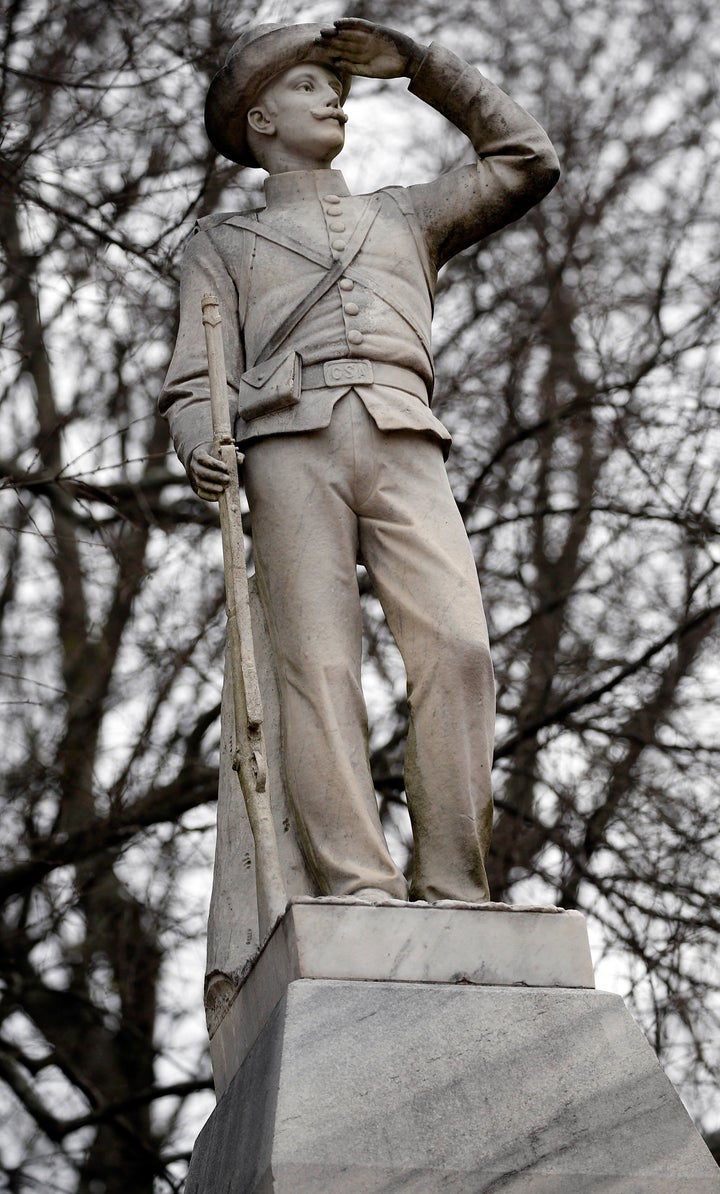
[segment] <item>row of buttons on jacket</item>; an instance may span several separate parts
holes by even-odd
[[[333,194],[323,196],[326,214],[329,218],[328,228],[332,233],[339,234],[346,232],[346,226],[342,218],[343,214],[340,197]],[[348,242],[339,235],[330,242],[335,258],[344,251]],[[359,306],[354,302],[343,299],[343,310],[346,315],[352,317],[359,313]],[[353,329],[347,332],[348,342],[356,345],[362,343],[364,337],[360,331]],[[339,280],[340,289],[345,292],[353,291],[354,284],[351,279],[344,277]]]

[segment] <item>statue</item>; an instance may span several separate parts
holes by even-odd
[[[205,124],[214,147],[233,162],[265,168],[265,207],[256,212],[214,214],[199,221],[182,265],[180,331],[160,403],[192,486],[206,501],[216,501],[229,481],[228,465],[214,457],[200,299],[206,291],[218,296],[235,439],[244,456],[244,481],[251,513],[257,580],[275,652],[281,699],[285,773],[303,852],[320,894],[377,901],[488,901],[485,865],[492,824],[491,770],[495,687],[475,561],[443,467],[451,436],[430,410],[433,382],[430,333],[436,273],[453,255],[521,216],[550,190],[558,176],[557,158],[543,130],[527,113],[477,71],[440,46],[421,47],[403,33],[351,17],[329,27],[265,25],[246,30],[209,88]],[[410,79],[409,90],[468,134],[478,160],[425,184],[352,196],[332,162],[345,144],[345,99],[353,76]],[[377,810],[367,753],[367,717],[360,684],[361,628],[356,561],[366,567],[406,666],[410,717],[405,780],[414,840],[414,862],[410,886],[388,852]]]

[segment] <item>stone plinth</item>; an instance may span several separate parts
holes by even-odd
[[[294,905],[273,934],[213,1040],[218,1085],[229,1084],[196,1144],[185,1194],[353,1194],[461,1192],[485,1194],[720,1194],[720,1174],[646,1041],[619,997],[594,990],[583,919],[575,914],[429,907],[356,907],[322,903]]]
[[[265,946],[211,1040],[210,1047],[217,1097],[221,1097],[288,985],[299,979],[328,979],[547,987],[594,987],[594,978],[584,918],[580,914],[551,908],[523,909],[494,904],[478,906],[413,904],[386,906],[361,905],[351,901],[325,899],[294,902]]]

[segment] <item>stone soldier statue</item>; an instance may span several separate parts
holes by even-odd
[[[257,577],[276,655],[282,710],[285,773],[305,855],[321,894],[362,898],[485,901],[489,898],[485,868],[492,822],[491,771],[495,689],[475,562],[443,467],[451,437],[430,409],[433,384],[431,322],[436,273],[452,256],[521,216],[550,190],[558,176],[557,158],[544,132],[526,112],[474,69],[437,44],[425,48],[394,30],[349,17],[323,29],[312,25],[255,27],[242,34],[209,89],[205,123],[212,143],[225,158],[267,170],[264,208],[252,213],[211,216],[200,221],[182,266],[180,331],[160,404],[195,492],[216,501],[227,480],[226,467],[214,458],[200,298],[208,290],[220,297],[229,392],[251,514]],[[472,141],[478,160],[423,184],[353,196],[331,163],[344,145],[344,107],[352,76],[410,79],[410,91],[452,121]],[[361,688],[361,623],[356,560],[365,564],[407,669],[410,716],[405,779],[414,840],[411,888],[386,849],[368,763],[367,718]]]

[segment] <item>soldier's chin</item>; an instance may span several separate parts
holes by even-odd
[[[345,126],[337,121],[327,122],[332,125],[334,132],[334,142],[340,150],[344,146],[345,140]]]
[[[326,121],[326,125],[332,126],[323,130],[323,136],[318,140],[321,142],[323,151],[333,150],[335,153],[339,153],[344,146],[345,138],[344,127],[335,122]]]

